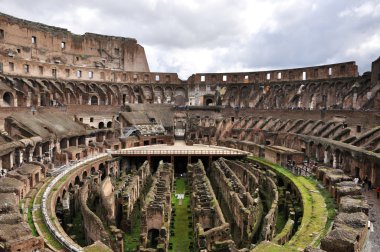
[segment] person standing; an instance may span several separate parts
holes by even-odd
[[[372,189],[371,179],[370,181],[369,179],[367,185],[368,183],[368,191],[371,191]]]
[[[376,189],[377,197],[378,200],[380,197],[380,187],[379,185]]]

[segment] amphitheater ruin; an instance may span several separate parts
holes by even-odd
[[[378,249],[380,241],[373,236],[380,224],[371,219],[372,211],[380,202],[368,204],[367,197],[380,183],[380,58],[374,59],[371,70],[360,75],[355,61],[301,68],[251,72],[197,73],[182,81],[176,73],[150,72],[144,49],[135,39],[87,33],[78,36],[67,30],[0,14],[0,252],[33,251],[302,251],[352,252],[361,251],[370,243]]]

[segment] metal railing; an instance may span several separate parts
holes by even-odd
[[[51,181],[45,190],[42,197],[42,206],[41,204],[43,218],[45,223],[47,226],[50,232],[61,245],[70,251],[77,252],[81,252],[84,250],[79,245],[70,241],[65,238],[55,226],[48,212],[47,207],[48,198],[56,183],[61,179],[67,174],[73,170],[78,169],[78,168],[91,162],[102,158],[107,156],[110,154],[104,153],[98,155],[84,159],[77,163],[69,165]]]
[[[113,155],[132,155],[130,156],[137,155],[210,155],[231,156],[246,156],[247,154],[248,153],[242,151],[236,150],[132,150],[124,149],[122,150],[112,151],[108,152]]]

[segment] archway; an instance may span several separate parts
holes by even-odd
[[[74,184],[76,185],[80,185],[81,182],[79,176],[77,176],[76,175]]]
[[[148,232],[149,248],[157,248],[159,235],[159,230],[157,229],[150,229]]]
[[[103,180],[106,176],[106,171],[105,166],[102,162],[100,165],[99,163],[99,169],[101,172],[101,180]]]
[[[104,122],[99,122],[98,127],[99,129],[103,129],[104,127]]]
[[[211,98],[207,98],[206,101],[206,106],[210,106],[213,105],[213,100]]]
[[[98,105],[98,97],[94,95],[94,96],[91,97],[90,101],[91,105]]]
[[[3,96],[3,106],[6,107],[10,107],[14,106],[14,98],[12,94],[13,93],[7,92],[5,92]]]
[[[82,175],[82,178],[83,180],[87,178],[88,174],[87,175],[87,171],[84,171]]]
[[[107,124],[107,128],[111,128],[112,126],[112,122],[110,120]]]

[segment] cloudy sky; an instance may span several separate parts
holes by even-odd
[[[371,62],[380,56],[380,0],[241,0],[237,1],[225,0],[78,0],[36,0],[32,1],[18,0],[0,0],[0,11],[21,18],[65,28],[77,34],[89,32],[136,38],[145,48],[151,71],[177,72],[183,80],[193,73],[203,72],[250,71],[259,70],[289,68],[350,61],[356,61],[359,66],[360,74],[371,69]]]

